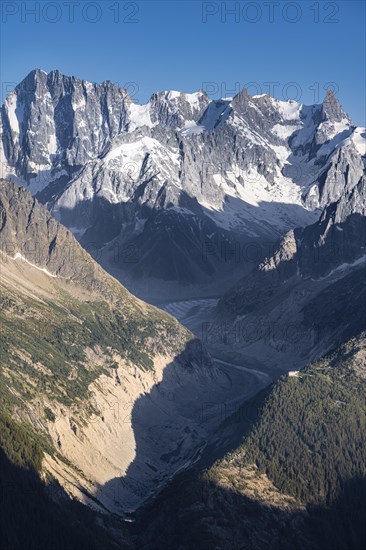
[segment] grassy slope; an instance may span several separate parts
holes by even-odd
[[[8,277],[0,277],[0,533],[0,546],[14,550],[33,549],[86,549],[105,550],[128,547],[123,534],[117,524],[120,542],[116,545],[108,533],[99,527],[100,518],[86,507],[70,500],[55,481],[49,480],[45,483],[40,477],[43,452],[56,453],[45,430],[35,421],[30,422],[29,409],[40,398],[48,404],[39,420],[45,427],[46,421],[54,419],[53,402],[67,406],[88,398],[88,385],[102,373],[113,374],[114,362],[110,359],[112,352],[142,370],[153,368],[152,360],[155,353],[178,353],[190,336],[176,321],[152,308],[140,309],[137,301],[124,308],[92,295],[90,301],[81,298],[74,285],[70,282],[66,291],[56,280],[51,280],[56,292],[35,287],[34,295],[29,293],[29,284],[32,277],[28,271],[27,286],[14,288],[7,283]],[[86,356],[85,349],[97,349],[104,362],[93,364]],[[2,276],[6,272],[2,264]]]
[[[96,521],[97,515],[86,507],[69,499],[59,485],[54,480],[41,481],[40,474],[43,452],[43,448],[36,433],[32,433],[29,426],[15,422],[8,416],[0,411],[0,547],[9,550],[47,550],[51,548],[57,550],[121,550],[130,548],[120,531],[118,544],[102,526],[105,521],[99,516],[99,525]]]
[[[126,291],[110,277],[108,282],[115,290],[114,301],[110,303],[94,291],[85,297],[85,290],[77,284],[50,278],[31,269],[25,264],[20,266],[8,259],[0,268],[0,413],[23,422],[28,434],[32,434],[38,441],[42,449],[52,454],[58,451],[52,446],[46,430],[46,421],[55,421],[55,412],[61,407],[82,407],[85,414],[94,414],[89,399],[89,385],[103,373],[115,379],[116,357],[121,365],[133,366],[141,371],[152,369],[155,355],[160,354],[170,356],[178,355],[193,336],[174,319],[154,308],[143,304],[131,296],[126,296]],[[12,460],[11,453],[5,453]],[[11,284],[16,277],[16,285]],[[28,445],[33,445],[31,437]]]
[[[47,488],[39,476],[44,451],[57,452],[51,445],[45,425],[55,418],[53,405],[74,405],[88,398],[88,386],[102,373],[114,376],[115,358],[142,371],[153,368],[155,354],[178,355],[193,336],[171,317],[136,299],[114,279],[105,273],[79,245],[68,231],[61,226],[22,188],[0,181],[0,421],[1,545],[10,548],[110,548],[110,541],[95,527],[95,515],[83,506],[71,503],[59,486],[53,482]],[[25,262],[11,259],[18,250],[26,257],[29,243],[32,251],[39,248],[39,267],[58,273],[59,278],[49,277]],[[50,490],[55,485],[55,492],[62,497],[62,507],[50,499]],[[30,486],[34,494],[25,498],[22,487]],[[40,401],[45,403],[43,412],[36,408]],[[30,254],[29,261],[35,263],[34,255]]]

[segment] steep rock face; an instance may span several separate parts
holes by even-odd
[[[80,269],[86,266],[90,268],[92,261],[87,259],[87,254],[79,248],[77,243],[69,231],[57,222],[30,194],[26,189],[1,180],[0,185],[0,224],[2,252],[12,257],[20,253],[25,259],[41,268],[47,268],[52,274],[62,277],[74,278],[79,276]],[[72,258],[72,248],[77,249],[78,257]],[[94,272],[90,271],[89,276],[91,280]]]
[[[290,231],[281,238],[272,255],[258,266],[250,275],[238,283],[223,299],[220,305],[224,310],[229,301],[238,314],[241,307],[240,303],[237,299],[251,280],[259,290],[262,284],[269,284],[274,288],[285,283],[293,277],[303,278],[312,277],[316,279],[328,276],[331,272],[340,268],[345,264],[359,263],[365,255],[366,245],[366,177],[363,171],[363,165],[357,162],[355,166],[350,164],[344,174],[344,185],[338,188],[338,194],[333,187],[332,191],[338,195],[337,200],[329,204],[323,211],[317,223]],[[346,155],[354,156],[354,147],[346,147],[338,151],[332,161],[332,173],[335,174],[336,167]],[[255,298],[250,302],[255,304]],[[354,172],[350,175],[352,168]]]
[[[260,358],[269,365],[285,368],[288,363],[303,364],[307,360],[317,358],[333,348],[341,341],[356,334],[365,319],[364,306],[366,297],[364,284],[366,255],[365,177],[363,174],[357,183],[349,188],[345,187],[340,198],[325,208],[318,222],[303,228],[298,228],[284,235],[271,255],[245,276],[218,301],[215,324],[227,323],[227,332],[241,334],[233,347],[242,355]]]
[[[10,95],[2,107],[2,155],[5,175],[26,185],[86,245],[91,242],[105,259],[104,265],[123,280],[154,271],[158,279],[173,281],[163,264],[158,271],[151,266],[151,257],[142,250],[136,265],[127,262],[110,265],[110,247],[125,248],[153,240],[156,254],[163,255],[163,246],[169,249],[168,263],[175,264],[180,253],[181,221],[185,217],[183,240],[188,240],[194,234],[203,257],[208,249],[213,252],[206,267],[185,272],[180,283],[206,283],[224,272],[231,277],[236,267],[223,260],[219,242],[228,243],[229,248],[242,247],[249,242],[275,241],[283,232],[313,223],[318,216],[317,210],[337,200],[345,189],[351,189],[357,184],[364,170],[365,130],[355,128],[332,92],[328,91],[324,104],[307,106],[291,101],[279,101],[266,94],[252,97],[244,90],[232,99],[210,100],[202,90],[191,95],[173,91],[154,94],[146,105],[135,104],[124,91],[107,82],[99,85],[64,76],[57,71],[47,74],[36,69]],[[161,233],[162,219],[169,233],[169,246]]]
[[[346,192],[351,191],[353,187],[357,184],[365,173],[365,156],[360,156],[357,146],[358,132],[354,130],[353,137],[349,137],[348,132],[342,133],[344,138],[341,144],[342,146],[337,145],[333,151],[328,145],[320,147],[318,154],[320,158],[326,158],[327,162],[325,169],[322,169],[318,179],[317,186],[312,186],[308,191],[305,197],[305,202],[310,205],[317,204],[324,208],[337,200]]]
[[[207,95],[203,90],[195,93],[189,94],[173,91],[154,93],[149,102],[150,117],[152,124],[161,125],[165,127],[180,128],[184,126],[187,122],[198,120],[209,104],[209,99]]]
[[[326,276],[333,271],[340,268],[344,264],[350,264],[360,262],[365,255],[366,245],[366,227],[365,206],[366,180],[363,176],[356,186],[344,192],[338,201],[332,204],[325,209],[317,225],[309,226],[299,233],[299,272],[303,277],[312,276],[317,278]]]
[[[113,86],[111,82],[106,82],[101,85],[94,85],[72,77],[67,77],[56,71],[47,74],[39,70],[31,72],[18,88],[6,100],[2,109],[3,141],[4,154],[17,175],[24,179],[34,193],[39,192],[58,176],[66,175],[70,177],[74,171],[102,152],[111,138],[125,129],[127,120],[127,108],[130,101],[126,92]]]
[[[341,107],[334,93],[330,87],[327,91],[325,99],[323,103],[322,109],[323,117],[323,121],[330,120],[334,123],[338,122],[342,122],[346,118],[350,123],[350,120]]]

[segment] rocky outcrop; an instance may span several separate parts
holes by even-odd
[[[358,334],[364,323],[366,244],[365,192],[366,186],[365,176],[363,174],[355,185],[345,188],[338,200],[325,208],[318,222],[303,228],[298,228],[284,235],[266,261],[262,262],[228,291],[218,302],[215,324],[219,326],[225,322],[227,334],[240,334],[233,346],[237,353],[246,358],[255,357],[273,368],[277,365],[281,369],[302,366],[306,361],[318,358],[348,338]]]
[[[128,105],[130,100],[125,90],[118,89],[109,82],[98,85],[85,82],[75,78],[62,75],[56,70],[48,74],[38,69],[31,72],[27,77],[7,99],[2,108],[2,139],[4,155],[9,165],[30,187],[33,193],[37,193],[47,186],[55,177],[65,175],[69,177],[89,160],[101,154],[110,139],[126,128]]]

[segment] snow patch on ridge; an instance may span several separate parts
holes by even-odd
[[[11,131],[15,134],[15,138],[18,142],[20,135],[20,127],[23,117],[24,109],[23,105],[18,103],[16,92],[12,92],[8,97],[5,103],[6,104],[9,120]]]
[[[181,135],[188,136],[194,134],[199,134],[205,131],[205,127],[196,123],[197,122],[191,121],[187,121],[184,126],[180,131]]]
[[[211,131],[215,129],[225,122],[230,114],[231,110],[231,105],[230,101],[221,100],[211,102],[207,108],[204,114],[198,122],[200,125],[204,126],[207,131]]]
[[[218,226],[228,230],[238,229],[243,230],[254,237],[260,237],[261,225],[271,225],[279,233],[296,225],[303,226],[315,222],[319,215],[319,211],[308,211],[301,202],[302,188],[289,178],[282,177],[273,184],[269,183],[263,175],[259,174],[255,166],[250,167],[244,172],[238,166],[234,165],[231,170],[221,174],[214,174],[213,179],[224,196],[224,200],[220,208],[211,206],[207,201],[199,199],[200,204],[210,212],[209,216],[213,219]],[[292,205],[297,207],[295,213],[290,214]]]
[[[303,105],[293,100],[283,101],[275,100],[278,109],[283,119],[288,121],[291,120],[296,120],[300,119],[300,113],[302,109]]]
[[[129,104],[130,116],[129,131],[131,132],[140,127],[145,126],[150,127],[148,128],[153,128],[158,123],[152,123],[150,115],[150,103],[145,103],[147,104],[142,105],[134,103]]]
[[[351,140],[359,153],[363,156],[365,156],[366,154],[366,128],[361,127],[357,127],[354,131],[351,137]]]
[[[26,263],[32,267],[40,271],[53,278],[57,278],[57,275],[55,275],[51,273],[45,268],[41,268],[38,266],[32,263],[28,260],[20,253],[18,253],[20,252],[16,253],[14,257],[10,258],[13,260],[21,260],[21,261]]]
[[[273,126],[272,131],[276,136],[284,140],[286,140],[296,131],[301,128],[300,124],[293,125],[289,125],[277,124]]]
[[[146,136],[133,142],[116,145],[101,158],[90,161],[76,177],[57,203],[54,210],[54,215],[58,215],[59,210],[63,208],[69,210],[73,208],[79,203],[87,200],[91,200],[95,197],[104,198],[112,204],[127,202],[134,193],[140,177],[146,177],[147,163],[151,167],[155,178],[159,179],[162,183],[167,180],[179,186],[179,180],[172,180],[172,166],[178,173],[179,163],[179,154],[178,149],[168,148],[155,139]]]
[[[103,159],[105,164],[107,164],[112,160],[119,159],[123,167],[123,163],[132,162],[141,162],[143,159],[146,153],[155,153],[159,155],[168,154],[171,161],[177,163],[178,161],[177,154],[170,151],[155,139],[148,137],[144,137],[137,141],[129,143],[125,143],[112,149]]]

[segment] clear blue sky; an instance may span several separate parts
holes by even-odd
[[[305,103],[321,102],[328,82],[333,82],[338,89],[338,96],[343,106],[357,124],[365,125],[365,4],[361,1],[318,2],[314,0],[295,2],[270,1],[266,2],[231,2],[171,1],[127,2],[115,0],[60,2],[9,1],[3,0],[1,4],[2,13],[1,66],[2,95],[36,66],[47,71],[57,68],[65,74],[97,82],[110,80],[128,88],[137,101],[144,102],[155,90],[174,89],[191,92],[204,86],[212,97],[232,96],[237,88],[253,83],[248,89],[251,94],[269,92],[268,82],[272,83],[273,95],[281,99],[296,98]],[[236,7],[236,14],[228,13]]]

